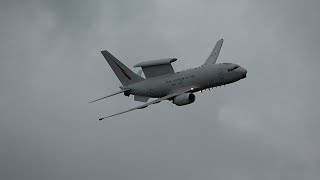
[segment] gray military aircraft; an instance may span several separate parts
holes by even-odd
[[[146,78],[141,77],[141,71],[137,74],[132,71],[106,50],[100,51],[122,84],[119,91],[109,95],[90,102],[91,103],[122,93],[126,96],[134,95],[134,101],[146,102],[141,105],[122,112],[100,118],[100,120],[118,115],[138,109],[144,108],[150,105],[158,103],[164,100],[169,100],[177,106],[182,106],[195,102],[195,97],[194,93],[205,89],[233,83],[246,77],[247,70],[236,64],[228,63],[222,63],[216,64],[223,42],[223,38],[217,42],[217,43],[209,56],[203,65],[192,69],[175,72],[171,65],[171,63],[177,60],[176,58],[169,58],[150,61],[145,61],[137,64],[133,67],[141,67]],[[158,98],[153,101],[147,102],[149,98]]]

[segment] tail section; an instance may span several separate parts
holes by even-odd
[[[212,51],[204,64],[206,64],[210,63],[215,64],[219,55],[222,45],[224,40],[222,39],[221,39],[218,41],[217,42],[213,50]]]
[[[104,50],[105,51],[101,51],[102,54],[120,81],[124,86],[141,81],[145,79],[140,76],[136,74],[127,67],[116,58],[110,53],[108,51]]]

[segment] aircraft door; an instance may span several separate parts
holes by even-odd
[[[224,79],[224,74],[222,69],[220,67],[218,70],[218,77],[220,81],[223,81]]]

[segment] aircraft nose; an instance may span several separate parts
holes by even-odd
[[[243,78],[246,78],[247,70],[241,67],[241,74],[243,74]]]

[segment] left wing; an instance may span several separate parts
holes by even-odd
[[[112,117],[118,115],[129,112],[134,110],[143,108],[149,105],[161,102],[161,101],[166,100],[175,96],[182,94],[186,92],[192,91],[195,88],[187,88],[189,89],[184,89],[184,90],[169,94],[169,95],[163,97],[152,101],[141,105],[130,109],[125,111],[121,112],[111,115],[100,118],[99,117],[99,121],[103,120],[104,119]]]

